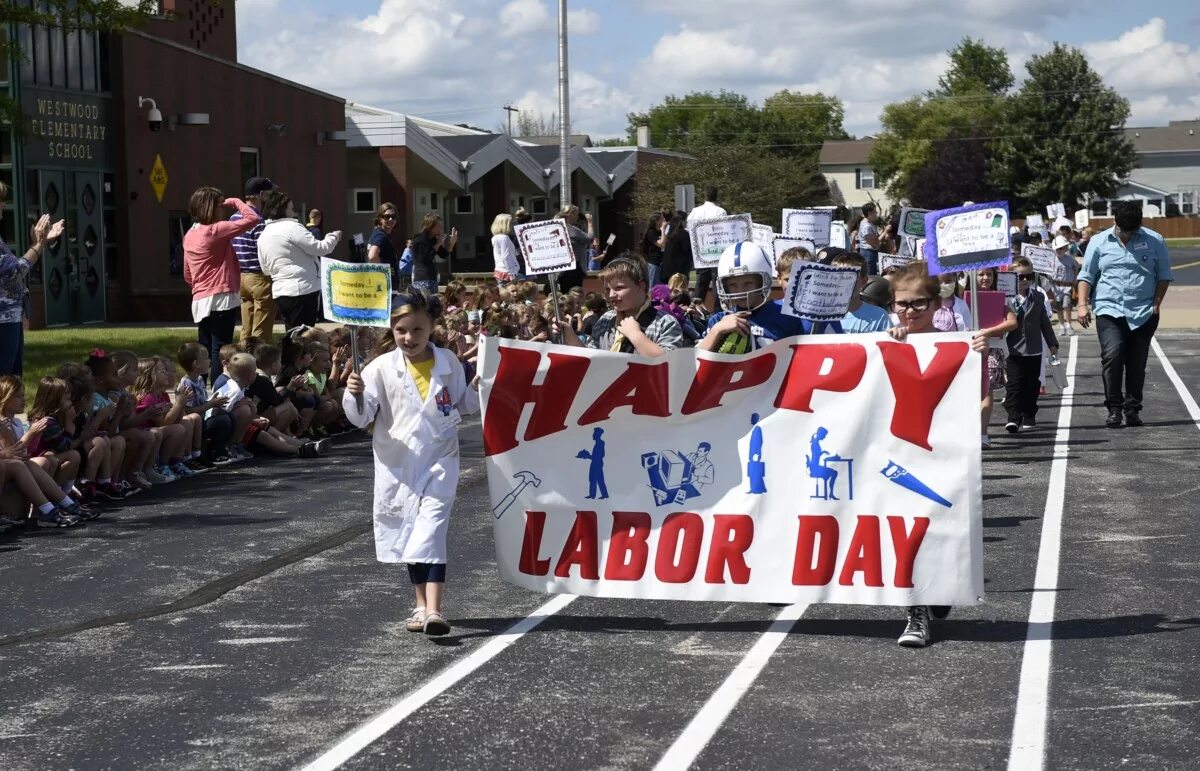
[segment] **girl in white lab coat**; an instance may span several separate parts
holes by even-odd
[[[409,631],[442,636],[450,631],[441,607],[446,571],[446,541],[448,520],[455,497],[459,473],[459,449],[457,431],[463,414],[472,414],[480,408],[476,388],[467,381],[461,364],[452,352],[434,347],[430,341],[433,325],[441,310],[439,300],[415,288],[393,298],[391,326],[397,349],[375,359],[360,372],[349,375],[343,402],[348,420],[363,429],[373,422],[375,477],[373,513],[377,560],[387,563],[406,563],[416,596],[416,606],[405,625]]]

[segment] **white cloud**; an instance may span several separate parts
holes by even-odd
[[[600,136],[624,134],[627,112],[644,110],[670,94],[731,89],[758,101],[782,88],[836,95],[846,104],[846,128],[857,135],[876,131],[883,106],[933,88],[947,64],[946,52],[967,35],[1006,49],[1018,83],[1030,56],[1048,51],[1053,30],[1076,29],[1086,11],[1072,0],[932,0],[918,5],[872,0],[818,3],[814,0],[740,0],[732,16],[728,0],[607,0],[571,9],[573,128]],[[557,111],[555,41],[557,3],[542,0],[380,0],[376,13],[355,19],[329,12],[302,12],[279,0],[238,0],[241,58],[248,64],[350,99],[493,129],[506,119],[500,108],[507,102],[548,114]],[[1112,40],[1065,41],[1080,46],[1106,82],[1131,99],[1134,123],[1150,124],[1200,113],[1200,47],[1171,40],[1172,23],[1130,7],[1124,11],[1125,32]]]

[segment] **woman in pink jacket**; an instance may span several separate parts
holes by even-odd
[[[198,342],[208,350],[210,358],[210,386],[221,373],[219,351],[222,346],[233,342],[235,326],[239,317],[241,275],[238,262],[232,247],[232,238],[253,228],[259,223],[259,215],[251,206],[236,198],[226,198],[217,188],[205,186],[196,190],[190,198],[189,211],[194,223],[184,238],[184,278],[192,290],[192,317],[198,328]],[[226,219],[223,207],[235,208],[243,217],[233,222]]]

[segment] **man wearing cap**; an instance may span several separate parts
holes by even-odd
[[[1107,427],[1119,428],[1123,420],[1131,427],[1144,425],[1140,415],[1146,364],[1152,339],[1159,322],[1160,307],[1173,277],[1166,246],[1161,234],[1142,227],[1141,202],[1120,202],[1113,205],[1115,226],[1096,235],[1089,241],[1077,287],[1079,298],[1077,316],[1082,327],[1089,326],[1094,311],[1100,345],[1106,406],[1108,410]]]
[[[242,324],[240,337],[243,344],[249,336],[263,342],[271,342],[276,314],[276,307],[272,295],[272,280],[263,272],[258,255],[258,241],[266,223],[261,217],[261,195],[275,187],[271,180],[265,177],[258,176],[248,179],[245,186],[245,200],[260,216],[259,224],[249,231],[234,238],[232,245],[239,262],[241,277],[240,291]],[[229,219],[236,220],[241,218],[241,214],[235,214]]]

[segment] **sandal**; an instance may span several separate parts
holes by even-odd
[[[449,624],[441,614],[436,612],[431,612],[425,615],[424,628],[424,634],[431,636],[439,636],[448,634],[451,628]]]
[[[413,610],[405,623],[406,630],[410,632],[424,632],[426,617],[425,608],[421,607],[413,608]]]

